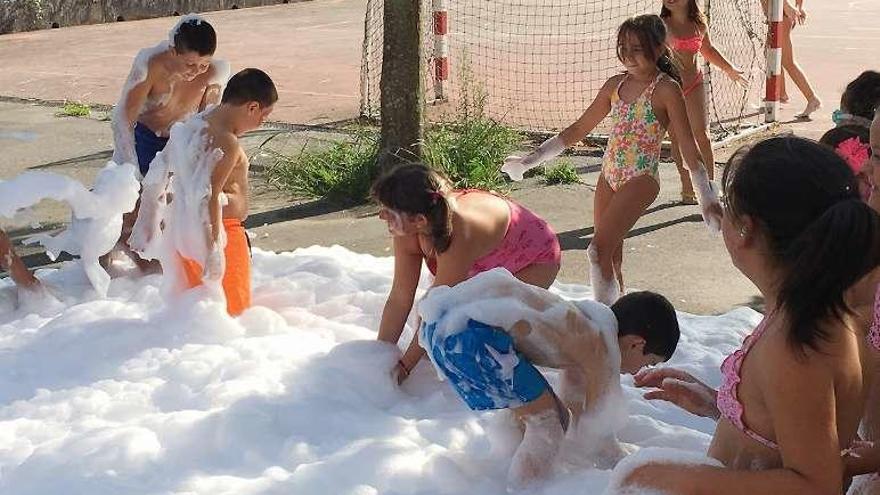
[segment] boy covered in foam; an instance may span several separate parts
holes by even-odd
[[[228,63],[212,59],[216,46],[216,34],[211,25],[199,16],[188,15],[181,18],[171,31],[168,39],[153,47],[141,50],[136,57],[120,98],[113,112],[114,163],[133,163],[144,177],[154,157],[167,143],[171,126],[218,102],[225,82],[229,75]]]
[[[644,367],[668,360],[676,348],[680,333],[674,309],[666,299],[657,294],[646,292],[633,293],[621,298],[611,307],[589,300],[569,301],[546,290],[521,282],[502,268],[483,273],[453,287],[441,286],[431,289],[419,305],[421,342],[436,367],[472,410],[511,409],[524,427],[524,438],[514,455],[508,478],[510,487],[520,487],[549,475],[571,418],[575,420],[579,436],[587,435],[595,445],[587,446],[614,458],[603,462],[615,463],[624,453],[614,435],[624,414],[619,374],[635,373]],[[559,397],[534,365],[562,370]]]
[[[210,286],[222,285],[229,313],[236,316],[250,306],[250,256],[247,235],[242,223],[248,214],[248,159],[238,140],[241,135],[260,126],[272,111],[277,98],[276,88],[267,74],[257,69],[244,69],[229,80],[219,105],[172,127],[170,139],[164,151],[158,154],[143,182],[142,204],[130,241],[131,246],[145,258],[160,260],[163,270],[173,289],[191,288],[205,283]]]

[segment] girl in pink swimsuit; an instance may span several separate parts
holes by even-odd
[[[458,191],[451,190],[446,179],[425,165],[410,164],[397,167],[377,180],[372,187],[373,198],[382,208],[378,216],[386,222],[393,237],[395,264],[393,284],[383,312],[378,337],[382,341],[397,343],[411,310],[424,261],[435,276],[433,285],[453,286],[481,272],[500,267],[505,268],[522,281],[545,288],[553,283],[560,267],[561,251],[555,232],[545,221],[521,205],[490,192],[474,189]],[[399,362],[396,372],[402,381],[425,354],[415,336]]]
[[[845,299],[850,287],[880,265],[880,219],[859,199],[855,179],[848,165],[834,151],[812,141],[794,137],[773,137],[737,153],[729,162],[722,177],[727,204],[721,233],[734,264],[758,287],[767,305],[767,316],[738,350],[722,363],[722,381],[717,393],[681,371],[649,371],[636,378],[637,385],[660,387],[651,397],[671,400],[693,411],[714,416],[705,402],[715,394],[719,421],[708,453],[725,467],[650,464],[635,469],[626,484],[672,493],[754,494],[842,494],[845,465],[840,452],[853,443],[864,410],[865,388],[871,377],[864,360],[862,336],[853,329],[854,316]]]
[[[662,137],[668,128],[674,129],[681,138],[682,149],[689,169],[698,187],[703,216],[711,230],[717,228],[720,220],[720,205],[699,154],[689,126],[683,98],[670,52],[665,43],[667,35],[663,21],[657,15],[640,15],[627,20],[618,28],[617,54],[626,71],[607,80],[594,100],[578,120],[525,157],[509,156],[501,169],[515,180],[520,180],[525,170],[538,166],[562,153],[565,149],[581,140],[607,116],[611,114],[611,129],[594,198],[594,235],[587,250],[590,266],[590,280],[596,300],[607,305],[612,305],[623,290],[622,260],[624,237],[659,194],[658,172]]]
[[[706,20],[697,0],[664,0],[660,15],[666,24],[668,32],[667,42],[678,61],[681,68],[683,93],[685,97],[688,119],[710,179],[714,179],[714,155],[708,131],[708,123],[706,117],[706,95],[703,89],[704,73],[698,65],[697,54],[701,54],[708,62],[717,66],[733,81],[747,84],[742,71],[737,68],[711,43]],[[694,189],[683,163],[680,149],[674,132],[670,132],[672,143],[672,156],[679,171],[682,187],[682,202],[686,204],[696,204]]]

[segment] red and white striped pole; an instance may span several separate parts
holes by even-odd
[[[448,33],[448,21],[447,0],[432,0],[433,20],[434,42],[434,68],[435,100],[446,100],[446,95],[445,86],[448,79],[449,73],[448,46],[446,37]]]
[[[766,55],[767,63],[767,74],[765,104],[765,122],[770,123],[776,121],[779,107],[781,76],[781,49],[780,45],[781,25],[783,21],[783,0],[770,0],[768,16],[769,23],[767,51]]]

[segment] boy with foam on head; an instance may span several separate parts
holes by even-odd
[[[184,289],[204,284],[215,287],[221,286],[226,297],[227,309],[231,315],[238,315],[250,306],[250,256],[247,235],[242,223],[248,214],[248,159],[237,138],[259,127],[270,114],[277,99],[277,91],[270,77],[262,70],[250,68],[239,72],[228,81],[220,105],[175,125],[165,150],[157,156],[143,182],[143,204],[132,233],[131,245],[146,258],[158,259],[173,288]]]
[[[569,437],[587,438],[588,447],[606,459],[598,459],[600,465],[613,465],[625,454],[615,434],[624,414],[619,374],[634,374],[644,367],[668,360],[676,348],[680,333],[674,309],[668,300],[657,294],[646,292],[628,294],[609,307],[591,300],[569,301],[544,289],[521,282],[501,268],[483,273],[453,287],[433,287],[419,304],[421,342],[436,367],[472,410],[511,409],[524,428],[523,441],[515,452],[508,476],[509,487],[519,488],[549,475],[572,418],[577,429]],[[561,370],[561,385],[558,397],[535,365]]]
[[[154,157],[167,143],[171,126],[218,102],[225,82],[229,75],[229,64],[212,58],[216,48],[216,34],[212,26],[201,17],[191,14],[181,18],[171,31],[168,39],[153,47],[141,50],[136,57],[119,101],[114,109],[112,120],[114,143],[113,161],[119,164],[131,163],[138,167],[142,176],[145,176]]]

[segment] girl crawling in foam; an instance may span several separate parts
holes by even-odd
[[[498,267],[504,267],[520,280],[536,286],[549,287],[555,279],[560,266],[561,252],[556,234],[546,221],[519,204],[492,192],[473,189],[452,190],[448,180],[432,169],[422,164],[406,164],[391,170],[376,181],[372,189],[373,197],[382,208],[378,216],[386,221],[393,237],[394,277],[392,288],[383,311],[377,340],[394,343],[399,340],[414,302],[423,262],[435,276],[434,284],[452,286],[477,274]],[[416,334],[398,364],[396,372],[402,382],[423,356]]]
[[[590,300],[568,301],[544,289],[522,282],[501,267],[477,275],[452,287],[439,285],[431,289],[418,305],[421,319],[420,341],[438,370],[472,410],[511,409],[525,432],[522,442],[515,452],[509,471],[508,483],[511,488],[518,488],[548,476],[567,430],[576,438],[586,439],[586,446],[600,467],[612,466],[625,454],[616,438],[616,428],[612,425],[623,416],[619,373],[637,373],[641,368],[668,360],[676,348],[680,333],[674,307],[661,295],[645,292],[628,294],[609,307]],[[535,365],[564,370],[558,397]]]

